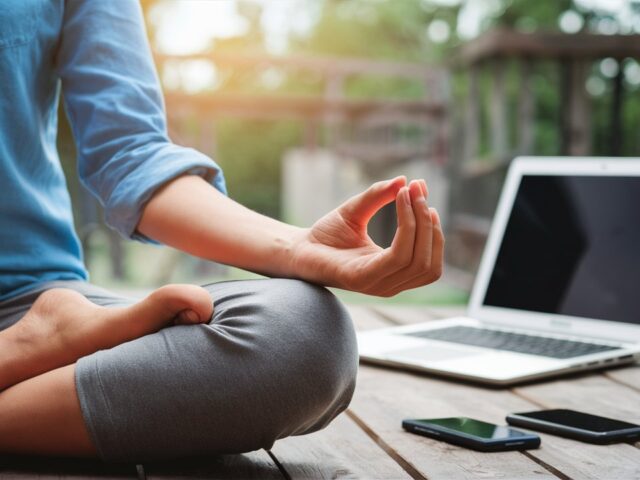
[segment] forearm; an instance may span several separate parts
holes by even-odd
[[[183,176],[171,182],[157,192],[145,207],[137,230],[148,237],[196,256],[271,276],[292,277],[297,276],[291,264],[291,250],[296,238],[302,235],[303,229],[286,224],[254,212],[223,195],[198,176]]]

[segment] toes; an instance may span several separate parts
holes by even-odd
[[[201,316],[191,309],[187,309],[179,312],[174,321],[174,325],[191,325],[205,322],[201,318]]]
[[[191,324],[208,322],[212,316],[213,312],[213,302],[208,292],[204,289],[198,286],[190,285],[168,285],[158,289],[151,294],[149,298],[160,303],[168,316],[175,319],[175,323],[180,324]]]

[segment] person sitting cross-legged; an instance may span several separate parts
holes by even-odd
[[[325,285],[384,297],[436,281],[441,276],[444,240],[437,212],[428,207],[426,182],[400,177],[376,183],[304,229],[257,214],[226,197],[223,174],[213,160],[194,150],[173,145],[168,138],[160,90],[145,35],[140,7],[136,1],[65,0],[45,1],[4,0],[0,15],[0,304],[0,455],[10,453],[96,457],[108,461],[136,462],[208,453],[235,453],[270,447],[277,439],[320,430],[348,406],[354,390],[358,358],[353,325],[344,307]],[[128,238],[161,243],[202,258],[231,265],[272,277],[259,280],[221,282],[204,286],[166,285],[138,302],[89,284],[73,222],[69,196],[55,146],[57,109],[61,89],[77,146],[80,181],[103,203],[107,222]],[[395,200],[399,225],[390,248],[377,246],[367,234],[367,223],[379,209]]]

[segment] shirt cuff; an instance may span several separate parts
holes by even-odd
[[[106,222],[126,237],[146,243],[158,244],[160,243],[142,234],[136,230],[144,209],[147,203],[158,189],[175,178],[186,174],[200,176],[222,193],[227,195],[226,184],[222,170],[216,162],[202,153],[192,149],[171,145],[168,152],[161,159],[154,155],[153,161],[144,162],[126,176],[113,193],[110,200],[106,206],[105,215]]]

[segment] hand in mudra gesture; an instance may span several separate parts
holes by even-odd
[[[424,180],[414,180],[407,186],[405,177],[399,177],[392,180],[376,183],[362,193],[351,198],[316,222],[311,228],[305,230],[294,246],[292,260],[297,271],[302,272],[304,277],[325,285],[338,287],[363,293],[386,297],[436,281],[441,276],[443,263],[444,239],[439,217],[436,211],[427,205],[427,188]],[[367,224],[377,211],[395,199],[398,227],[391,246],[386,249],[379,246],[367,235]]]

